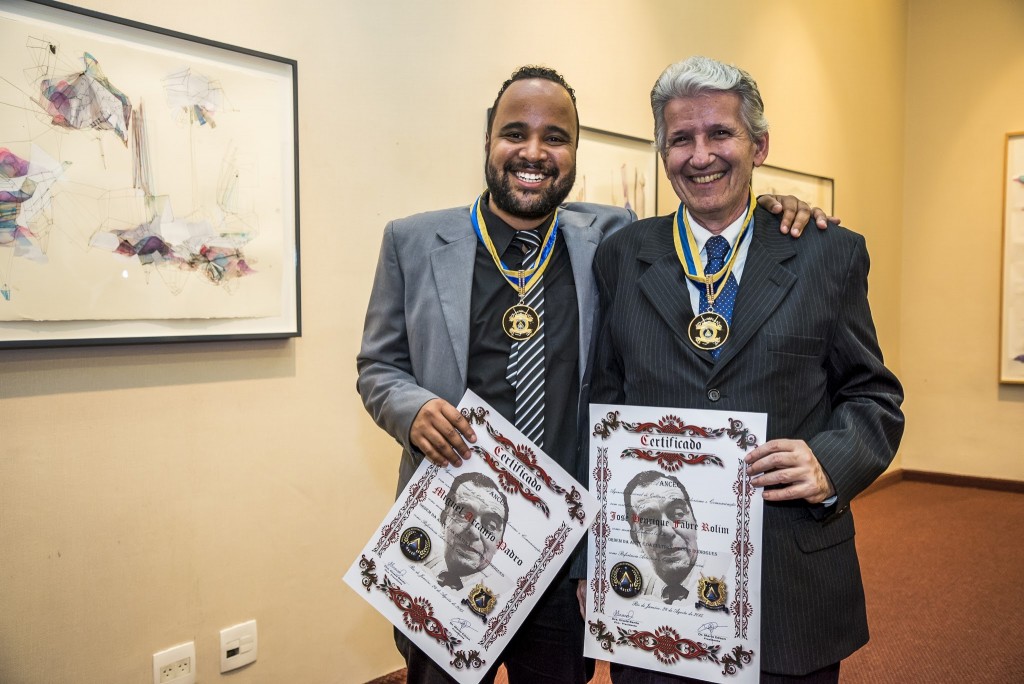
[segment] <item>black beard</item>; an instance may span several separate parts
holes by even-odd
[[[551,214],[568,196],[575,182],[575,167],[562,177],[555,172],[553,184],[539,195],[526,200],[521,199],[513,191],[510,177],[514,170],[506,166],[504,175],[500,175],[497,167],[488,160],[485,164],[485,176],[490,195],[496,206],[505,212],[518,218],[530,220],[543,218]]]

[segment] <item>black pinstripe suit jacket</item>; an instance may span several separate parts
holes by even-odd
[[[768,438],[803,439],[808,443],[835,486],[839,501],[827,509],[802,502],[765,503],[762,578],[762,669],[771,673],[802,674],[839,661],[868,641],[863,589],[854,542],[854,525],[848,502],[883,472],[892,459],[903,432],[902,387],[883,363],[867,300],[868,257],[862,236],[832,225],[827,231],[808,230],[799,241],[779,233],[779,219],[758,207],[754,232],[738,293],[729,337],[717,362],[687,342],[686,328],[693,315],[682,269],[674,250],[672,216],[644,220],[609,237],[598,249],[595,266],[603,313],[591,382],[592,402],[768,413]]]

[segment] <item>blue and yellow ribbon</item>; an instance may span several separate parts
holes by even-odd
[[[510,269],[502,262],[488,233],[480,202],[483,195],[479,195],[471,207],[471,220],[475,233],[488,251],[499,270],[507,280],[521,296],[525,295],[541,278],[549,263],[552,251],[556,240],[558,228],[558,209],[555,210],[542,243],[543,247],[539,252],[532,266],[521,269]]]
[[[700,260],[700,256],[684,205],[681,202],[675,216],[674,244],[677,255],[687,278],[702,285],[717,285],[714,289],[709,288],[709,300],[713,301],[723,288],[736,260],[740,245],[750,230],[756,204],[755,196],[751,190],[747,214],[735,245],[731,246],[722,269],[709,276],[704,273],[704,267]],[[685,235],[686,241],[681,238]]]

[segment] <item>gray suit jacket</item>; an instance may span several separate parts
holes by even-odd
[[[469,321],[474,263],[478,240],[472,228],[469,206],[420,214],[386,224],[375,279],[367,312],[361,349],[357,358],[357,389],[374,421],[404,447],[399,467],[399,492],[404,486],[423,457],[410,444],[409,433],[414,417],[426,402],[438,396],[456,405],[466,390],[470,329]],[[579,377],[583,378],[589,355],[598,294],[592,273],[592,260],[602,236],[631,223],[636,217],[628,210],[595,204],[571,203],[561,207],[559,224],[572,266],[579,308]],[[578,450],[572,454],[549,454],[575,477],[582,473]],[[586,417],[586,403],[581,397],[580,410]],[[496,321],[504,312],[494,312]]]
[[[604,241],[595,260],[604,318],[594,360],[592,397],[595,402],[768,413],[768,439],[803,439],[808,443],[836,488],[838,501],[828,509],[801,501],[765,504],[762,577],[762,670],[797,676],[839,661],[867,642],[866,614],[849,502],[883,472],[893,457],[903,432],[902,387],[883,363],[867,300],[868,258],[862,236],[832,225],[827,231],[808,230],[798,241],[778,233],[779,219],[758,207],[754,232],[736,301],[730,335],[717,362],[687,341],[686,327],[694,315],[681,268],[672,243],[672,216],[644,220]]]

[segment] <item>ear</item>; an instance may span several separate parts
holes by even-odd
[[[760,138],[755,140],[755,147],[754,166],[757,167],[763,164],[768,154],[769,148],[769,133],[767,132]]]

